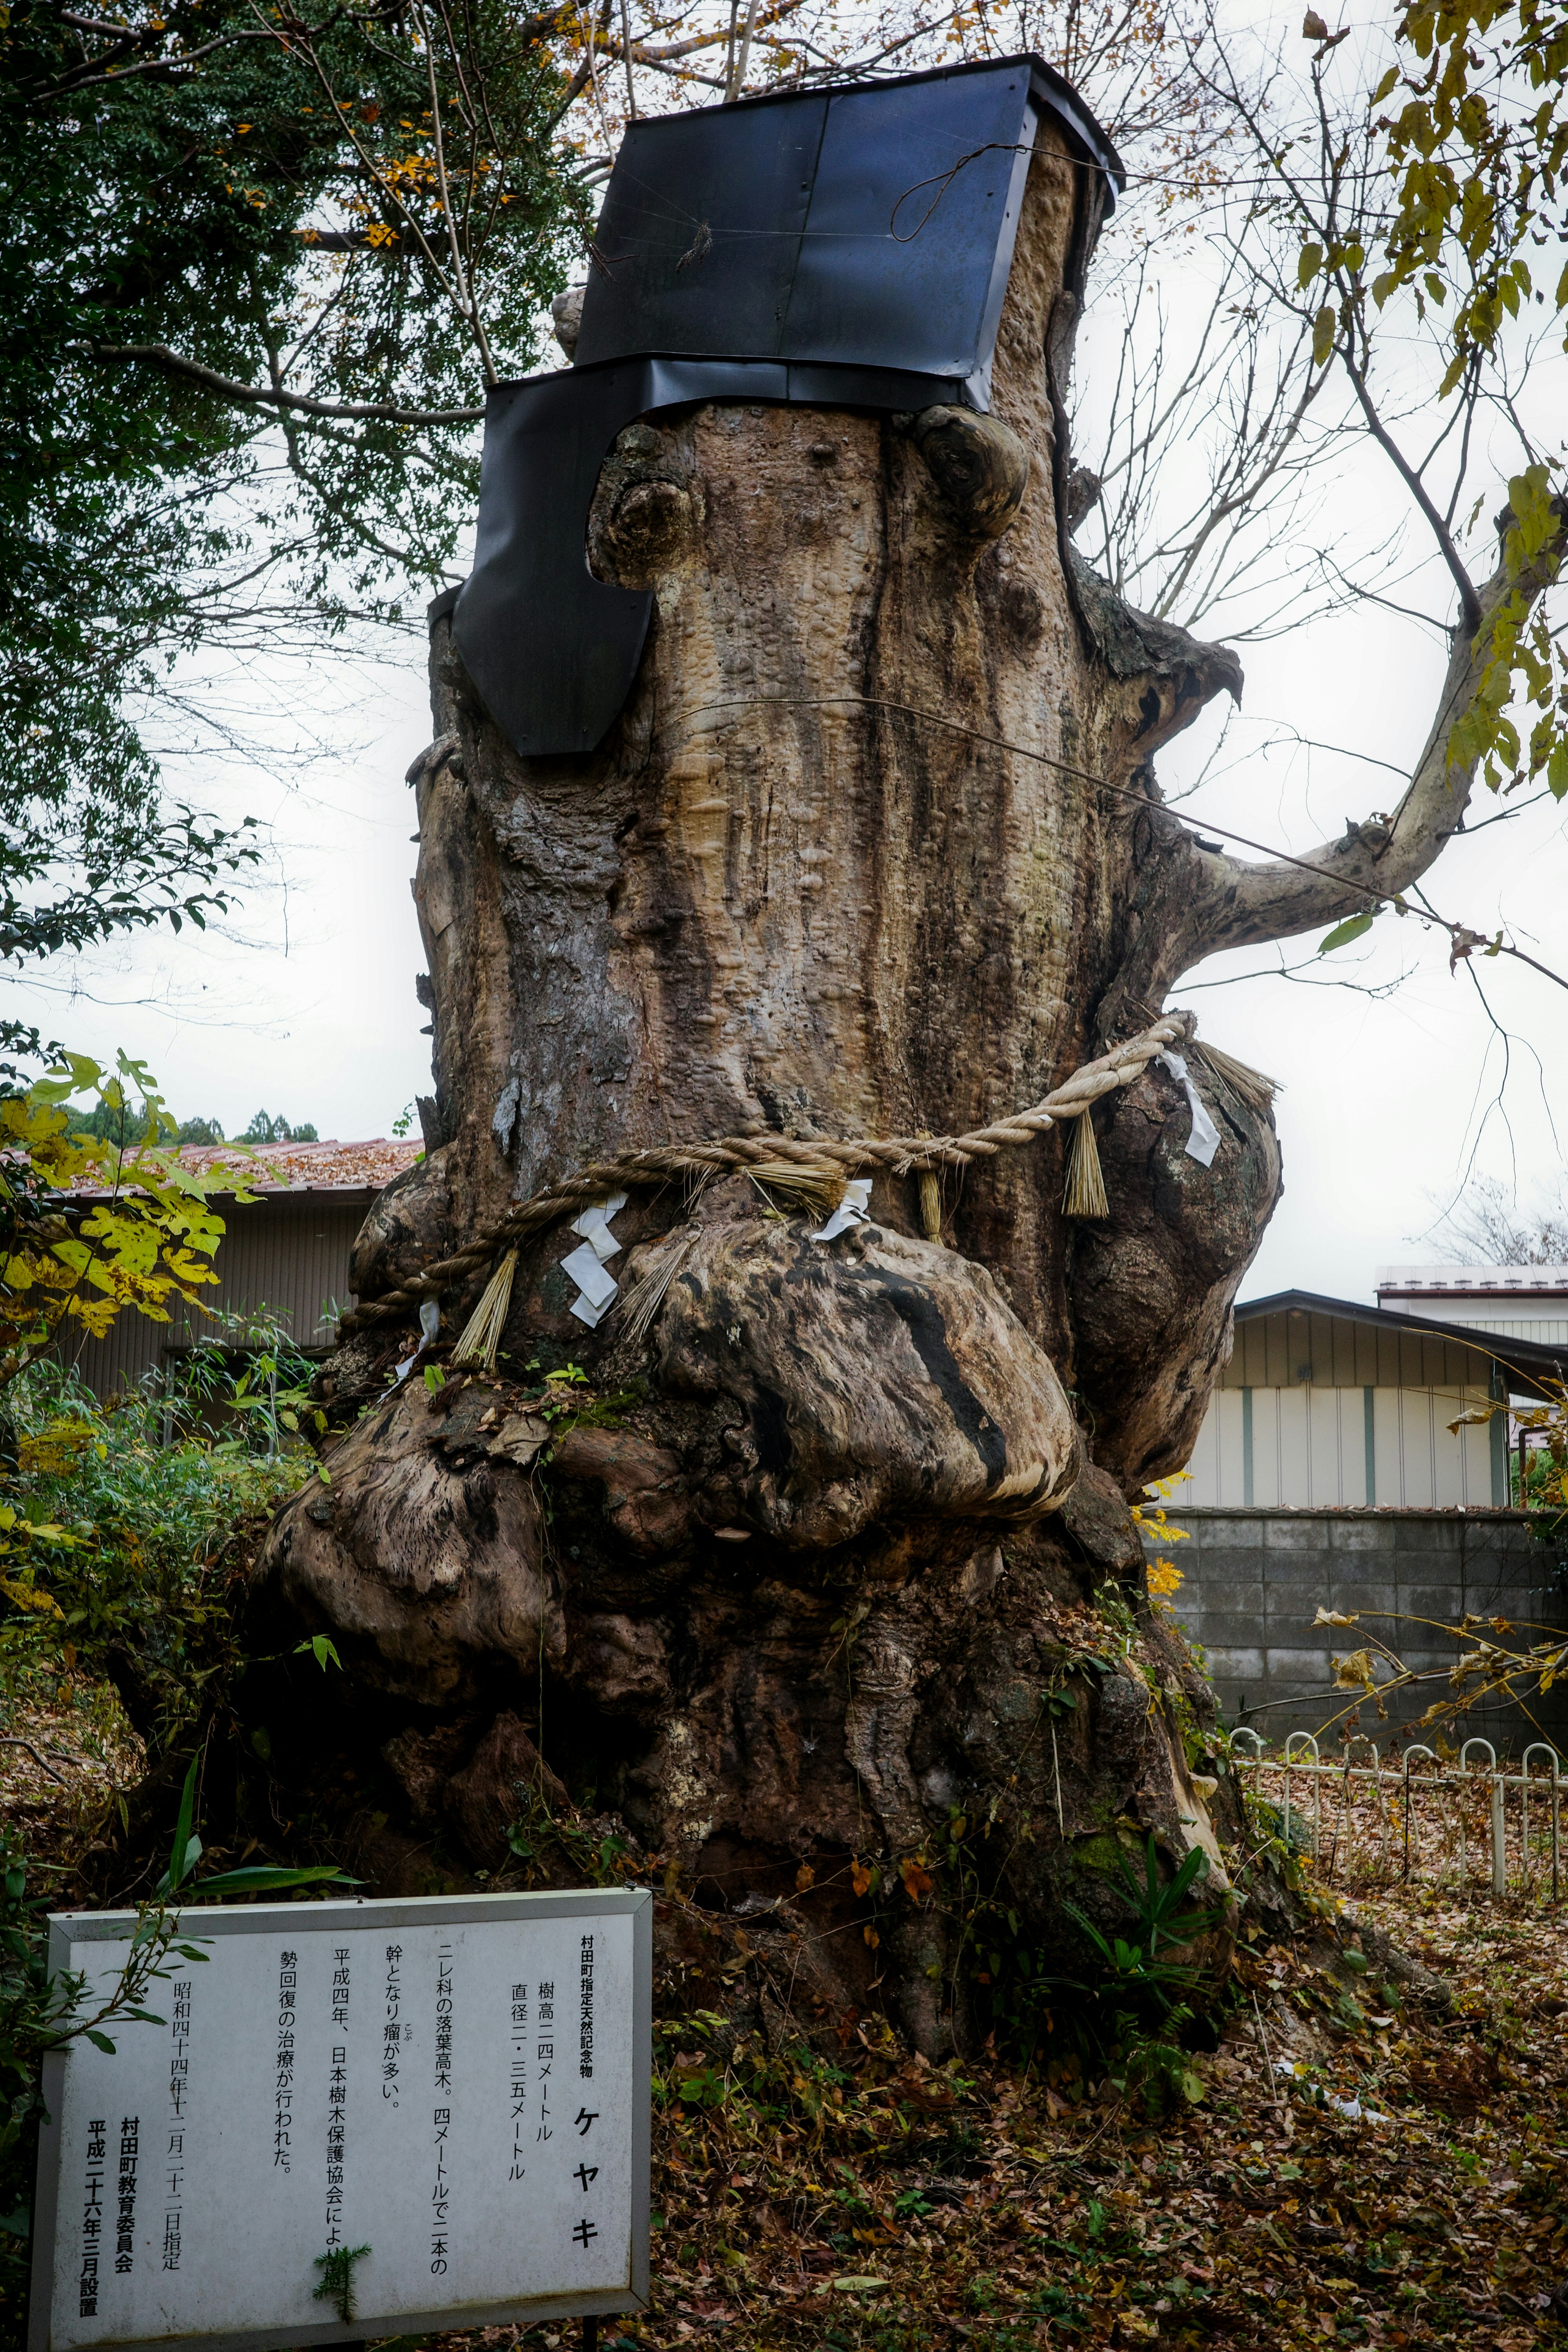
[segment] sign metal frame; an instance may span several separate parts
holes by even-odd
[[[276,2327],[148,2338],[95,2338],[91,2352],[277,2352],[286,2347],[362,2343],[378,2335],[420,2336],[509,2324],[527,2326],[555,2318],[610,2316],[646,2309],[649,2294],[653,1896],[650,1889],[634,1887],[184,1908],[175,1915],[175,1936],[195,1941],[228,1935],[323,1933],[489,1924],[513,1916],[521,1922],[630,1915],[633,1933],[633,2080],[630,2086],[631,2179],[630,2280],[626,2288],[521,2300],[445,2305],[424,2312],[365,2313],[348,2322],[279,2322]],[[52,2329],[65,2074],[69,2050],[48,2053],[42,2063],[45,2116],[40,2131],[34,2205],[27,2352],[56,2352]],[[49,1915],[48,1967],[52,1976],[66,1969],[73,1945],[128,1941],[138,1924],[135,1911]]]

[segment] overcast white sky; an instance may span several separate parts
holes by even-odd
[[[43,987],[16,986],[16,1011],[78,1050],[110,1060],[117,1044],[148,1062],[177,1117],[215,1117],[234,1136],[259,1107],[345,1140],[383,1135],[416,1094],[430,1091],[429,1054],[414,979],[426,968],[412,902],[414,801],[403,772],[431,736],[421,633],[344,670],[332,658],[253,666],[227,689],[245,724],[271,736],[280,753],[271,764],[214,759],[182,761],[174,771],[177,791],[231,823],[253,814],[268,847],[262,865],[237,883],[235,910],[201,935],[187,928],[176,940],[164,929],[45,971]]]
[[[234,1134],[260,1106],[346,1139],[383,1134],[430,1076],[414,977],[425,968],[411,899],[413,805],[402,772],[430,735],[421,635],[346,669],[331,658],[253,667],[237,686],[282,755],[310,739],[318,751],[303,764],[197,761],[177,778],[181,793],[230,818],[247,810],[263,820],[273,851],[232,924],[205,938],[156,936],[12,985],[13,1012],[106,1059],[119,1044],[151,1063],[177,1114],[216,1116]],[[1431,1258],[1429,1195],[1447,1198],[1473,1165],[1514,1184],[1525,1202],[1564,1166],[1558,1135],[1568,1130],[1568,1030],[1561,989],[1503,960],[1478,964],[1488,1004],[1465,970],[1450,978],[1442,938],[1385,916],[1367,940],[1291,982],[1271,974],[1272,950],[1216,958],[1175,992],[1173,1002],[1197,1007],[1205,1035],[1277,1077],[1286,1192],[1242,1295],[1300,1286],[1352,1298],[1370,1296],[1379,1263]],[[1399,776],[1334,751],[1261,748],[1274,720],[1308,738],[1406,770],[1427,731],[1443,654],[1436,633],[1365,605],[1244,650],[1247,718],[1226,745],[1226,764],[1183,810],[1296,852],[1399,796]],[[1568,965],[1564,814],[1549,803],[1449,846],[1426,885],[1436,904],[1484,932],[1502,924],[1546,961]],[[1302,565],[1342,527],[1372,537],[1400,511],[1376,452],[1337,461],[1321,515],[1290,555]],[[1209,721],[1160,763],[1167,791],[1197,772],[1217,724]],[[1442,582],[1401,576],[1388,583],[1400,603],[1442,610]],[[1112,356],[1089,336],[1084,358],[1088,409]],[[1196,260],[1172,286],[1198,299],[1204,270]],[[1405,983],[1380,999],[1336,983],[1381,987],[1405,972]],[[1313,962],[1310,939],[1285,950],[1288,963]]]

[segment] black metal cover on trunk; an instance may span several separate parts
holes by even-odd
[[[993,352],[1037,121],[1051,117],[1108,207],[1123,178],[1113,147],[1065,79],[1037,58],[1023,57],[832,89],[792,93],[629,124],[605,196],[573,369],[496,387],[488,404],[475,569],[458,597],[453,628],[459,651],[492,717],[522,756],[592,751],[616,720],[637,673],[652,598],[596,582],[586,568],[585,523],[602,461],[619,431],[637,415],[693,400],[737,398],[902,411],[947,402],[987,409]]]

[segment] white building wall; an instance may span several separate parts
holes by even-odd
[[[1568,1266],[1552,1265],[1470,1266],[1443,1265],[1433,1266],[1381,1266],[1377,1273],[1378,1303],[1382,1312],[1481,1328],[1496,1336],[1534,1340],[1546,1345],[1568,1344]]]
[[[1485,1386],[1456,1388],[1319,1387],[1304,1383],[1289,1386],[1216,1390],[1191,1454],[1187,1479],[1173,1500],[1201,1507],[1364,1507],[1369,1501],[1394,1507],[1489,1507],[1494,1504],[1491,1431],[1483,1423],[1452,1432],[1448,1425],[1467,1405],[1488,1399]],[[1371,1396],[1376,1492],[1367,1495],[1367,1401]]]
[[[1405,1300],[1389,1297],[1381,1302],[1383,1312],[1406,1315],[1417,1318],[1475,1328],[1492,1335],[1551,1345],[1568,1343],[1568,1314],[1560,1311],[1560,1300],[1544,1301],[1540,1314],[1528,1312],[1524,1302],[1462,1297]]]

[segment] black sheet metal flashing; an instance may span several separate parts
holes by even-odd
[[[488,403],[475,569],[456,601],[454,630],[458,650],[486,707],[515,749],[525,757],[591,751],[614,724],[635,678],[652,609],[652,593],[607,585],[589,572],[585,550],[587,516],[605,457],[624,426],[640,415],[693,402],[723,399],[904,411],[963,400],[960,381],[861,367],[644,356],[498,386]]]
[[[586,567],[586,520],[604,457],[626,425],[658,409],[718,399],[912,411],[941,403],[988,409],[993,353],[1037,126],[1048,114],[1080,163],[1104,178],[1107,201],[1124,179],[1113,147],[1067,82],[1039,59],[1021,56],[876,82],[773,96],[629,124],[605,193],[573,368],[495,388],[487,407],[476,560],[453,614],[457,646],[489,711],[524,757],[592,751],[615,722],[637,674],[653,597],[596,582]]]

